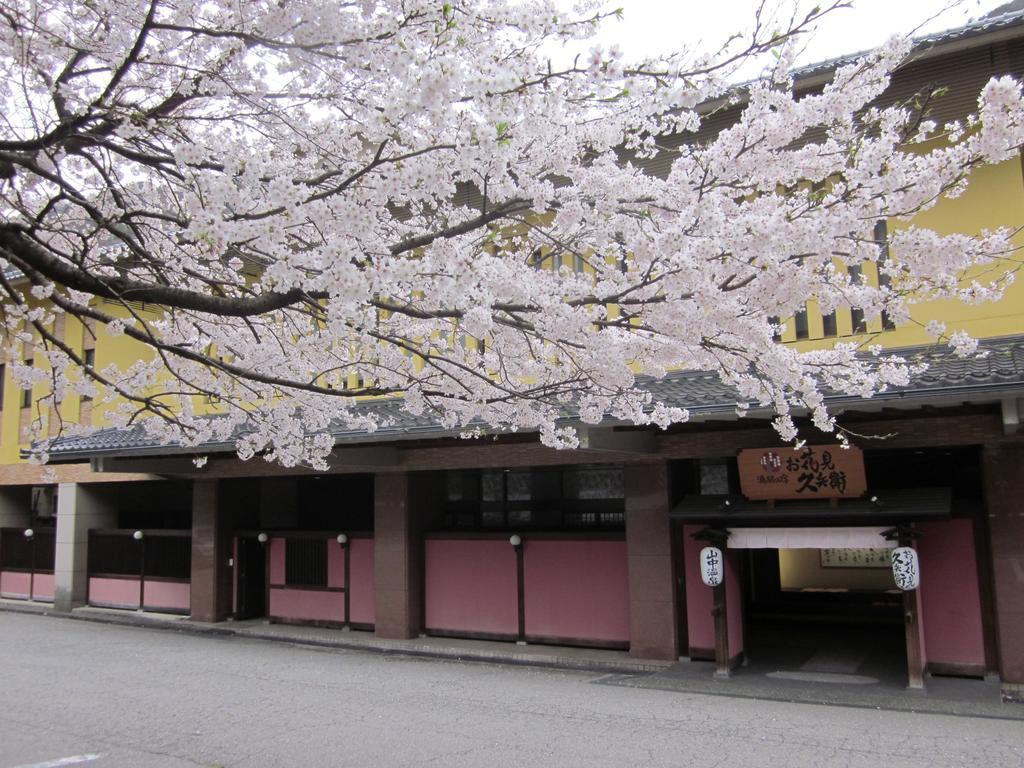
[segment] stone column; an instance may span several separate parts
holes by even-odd
[[[374,488],[374,568],[376,612],[375,631],[378,636],[389,638],[408,638],[417,636],[422,627],[421,540],[419,527],[413,516],[410,501],[410,477],[407,473],[376,474]]]
[[[630,602],[630,655],[640,658],[676,660],[679,652],[675,556],[669,516],[670,498],[670,478],[668,462],[628,465],[624,467],[626,532]]]
[[[230,612],[232,579],[229,563],[231,547],[231,531],[225,516],[219,509],[219,486],[217,480],[196,480],[193,485],[191,586],[190,597],[190,618],[195,621],[212,622],[224,621]]]
[[[1021,484],[1024,477],[1024,446],[986,446],[983,451],[983,467],[986,499],[991,545],[995,611],[995,628],[998,646],[999,666],[1004,698],[1024,701],[1024,502],[1021,497]]]
[[[71,483],[61,483],[58,488],[57,519],[54,582],[54,610],[67,612],[86,602],[88,575],[87,571],[88,531],[94,528],[115,528],[117,524],[117,508],[106,495],[102,486],[90,486]]]

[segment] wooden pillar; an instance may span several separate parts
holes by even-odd
[[[1024,478],[1024,446],[986,446],[983,450],[983,470],[991,549],[996,638],[1003,697],[1007,700],[1024,701],[1024,516],[1022,512],[1021,489]]]
[[[676,660],[679,655],[677,582],[675,572],[676,558],[669,515],[670,497],[670,478],[668,461],[661,461],[657,463],[628,465],[624,469],[626,534],[628,565],[630,624],[630,655],[641,658]]]
[[[921,590],[911,590],[903,593],[903,627],[906,640],[906,687],[920,689],[925,687],[925,666],[927,662],[925,655],[925,632],[921,624]],[[899,547],[911,547],[913,543],[908,530],[899,539]]]
[[[376,618],[375,631],[378,636],[389,638],[410,638],[418,635],[422,627],[421,572],[419,565],[422,549],[418,527],[413,519],[409,495],[410,479],[407,473],[376,474],[374,489],[374,566]]]
[[[922,630],[920,618],[919,603],[919,593],[916,589],[903,593],[903,609],[905,632],[908,681],[908,689],[924,689],[925,656],[923,651]]]
[[[923,689],[926,663],[921,617],[919,588],[902,592],[904,628],[907,670],[907,687],[911,689]],[[912,547],[915,536],[910,526],[900,526],[895,529],[897,545],[901,547]]]
[[[225,620],[229,614],[231,605],[231,568],[229,561],[231,554],[231,531],[225,516],[219,509],[219,486],[217,480],[196,480],[193,485],[192,526],[192,547],[190,605],[191,619],[196,621],[217,622]]]
[[[712,614],[714,621],[715,643],[715,665],[714,678],[730,678],[732,666],[731,666],[729,642],[728,622],[727,585],[724,581],[713,588],[713,599]],[[723,548],[723,559],[722,568],[725,569],[725,552]]]

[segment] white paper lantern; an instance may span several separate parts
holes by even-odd
[[[920,582],[920,573],[917,552],[912,547],[897,547],[892,550],[891,558],[894,580],[897,587],[904,591],[910,591],[916,589]]]
[[[702,549],[700,553],[700,559],[701,577],[704,584],[711,587],[715,587],[719,585],[723,582],[725,565],[722,551],[716,547],[709,546]]]

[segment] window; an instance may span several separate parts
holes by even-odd
[[[867,327],[863,310],[858,308],[851,309],[852,332],[856,334],[867,332]],[[860,284],[863,279],[863,273],[862,266],[850,266],[848,269],[852,284]]]
[[[564,493],[567,498],[576,499],[624,499],[623,471],[619,468],[613,467],[571,469],[564,473]]]
[[[32,404],[32,393],[31,386],[27,388],[23,388],[21,392],[21,398],[20,402],[21,408],[29,408]],[[31,368],[33,365],[33,359],[27,359],[23,362],[25,366]]]
[[[584,465],[579,467],[514,469],[474,471],[448,471],[445,477],[445,526],[454,529],[511,529],[558,530],[588,528],[615,529],[624,526],[624,491],[622,466]]]
[[[585,271],[585,261],[583,257],[578,254],[571,254],[563,252],[559,252],[552,257],[552,268],[557,272],[564,266],[574,273],[581,273]]]
[[[822,316],[823,328],[823,337],[834,337],[838,335],[837,326],[836,313],[834,310],[830,313]]]
[[[94,369],[95,363],[95,349],[86,349],[83,353],[83,362],[86,367]],[[87,401],[92,399],[90,395],[83,395],[80,400]]]
[[[851,309],[852,333],[867,333],[867,325],[863,310],[858,308]]]
[[[809,335],[808,315],[806,307],[805,307],[794,315],[794,325],[797,340],[807,339]]]
[[[4,365],[0,364],[0,409],[4,408],[3,407],[3,402],[5,390],[5,374],[6,370]]]
[[[285,583],[290,586],[327,587],[327,539],[287,539],[285,557]]]
[[[890,283],[890,277],[882,271],[888,259],[889,253],[887,223],[885,220],[881,220],[876,223],[874,231],[874,238],[879,248],[878,267],[878,277],[879,287],[886,288]],[[884,309],[881,315],[882,325],[884,330],[891,330],[895,328],[895,324]]]

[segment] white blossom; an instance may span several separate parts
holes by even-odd
[[[976,116],[947,127],[921,121],[904,105],[887,106],[883,94],[912,44],[900,37],[840,68],[820,91],[794,96],[794,39],[749,39],[765,77],[737,91],[729,80],[750,56],[686,51],[659,59],[593,43],[600,9],[591,1],[570,15],[548,0],[388,0],[154,4],[120,0],[9,0],[0,29],[1,266],[21,269],[32,287],[13,286],[2,295],[7,338],[47,345],[50,372],[11,370],[58,400],[69,390],[101,398],[114,424],[142,423],[151,438],[191,446],[234,438],[239,456],[323,467],[333,446],[332,429],[379,429],[379,418],[352,408],[363,394],[400,397],[406,410],[460,432],[533,430],[555,448],[579,445],[566,413],[592,425],[608,419],[664,428],[690,418],[685,403],[659,403],[641,384],[681,369],[718,377],[736,390],[737,413],[767,407],[782,438],[797,440],[796,414],[826,432],[837,427],[822,394],[827,389],[864,398],[906,382],[921,369],[880,349],[864,356],[852,343],[804,353],[774,341],[784,322],[813,298],[825,311],[856,305],[867,318],[920,321],[934,338],[945,338],[945,326],[922,313],[933,298],[973,304],[998,300],[1012,280],[1013,231],[943,234],[914,221],[914,215],[962,193],[979,164],[1015,161],[1024,137],[1021,84],[1001,76],[981,90]],[[61,311],[152,348],[130,364],[104,366],[98,382],[41,333]],[[548,62],[542,51],[571,38],[591,52],[563,69]],[[699,104],[734,104],[737,120],[717,134],[705,127]],[[895,223],[884,265],[872,230],[880,218]],[[959,331],[947,337],[956,353],[971,354],[977,343]],[[211,401],[220,418],[204,418],[195,403]],[[642,169],[669,153],[661,176]],[[867,278],[878,264],[889,285]]]

